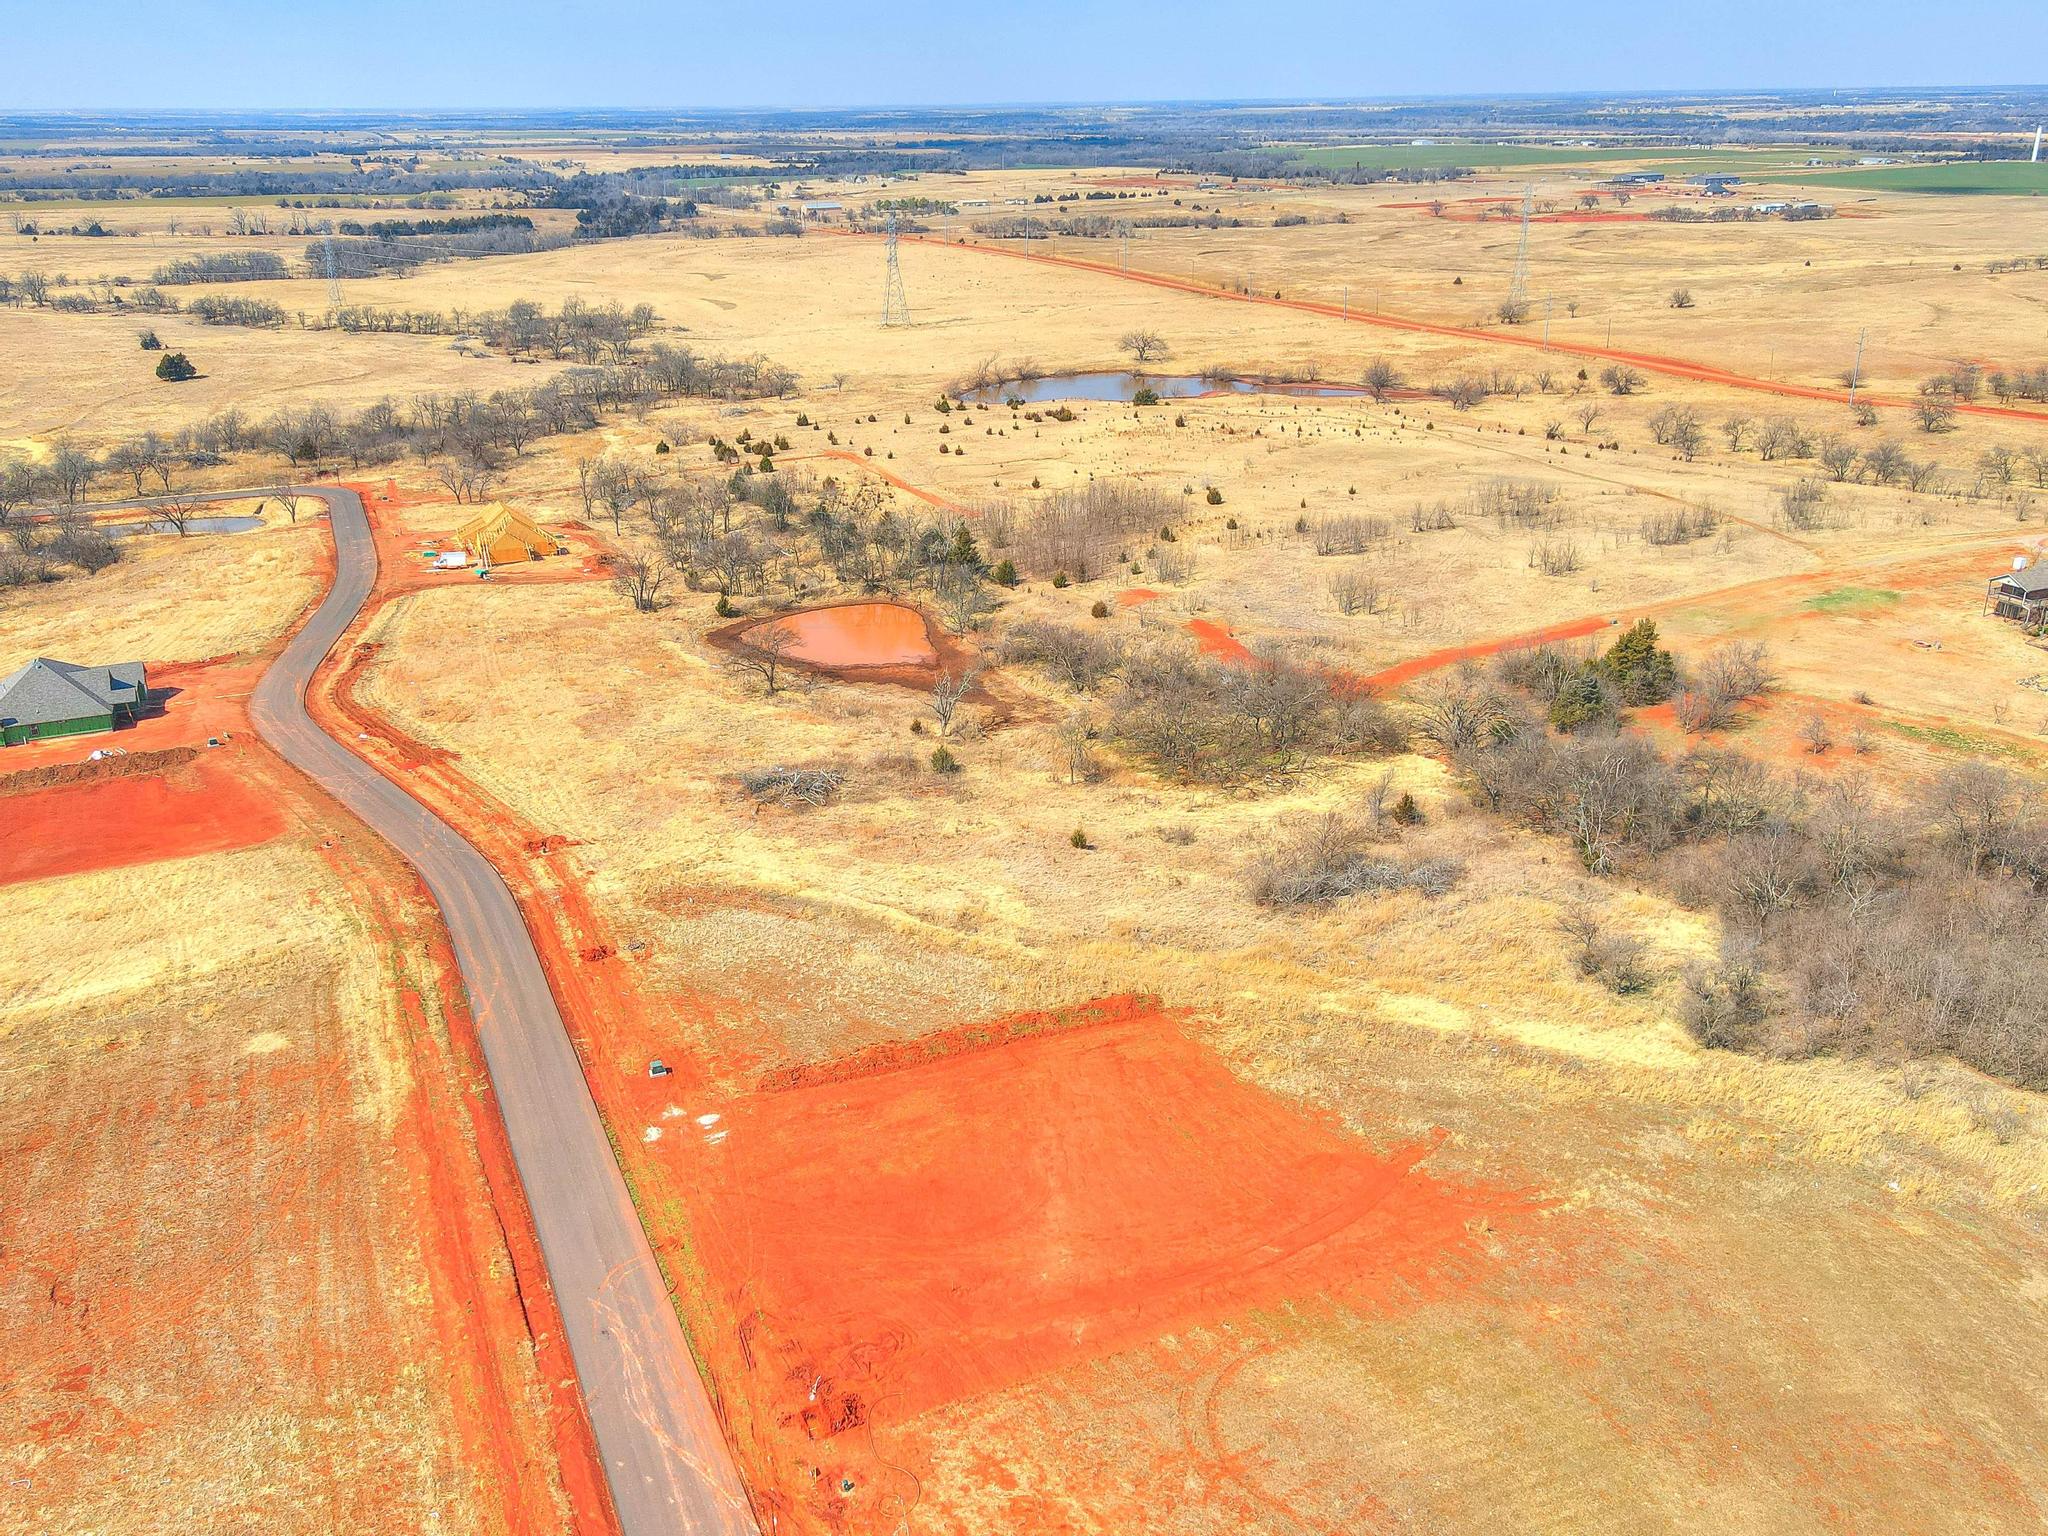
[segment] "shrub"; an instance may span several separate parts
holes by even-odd
[[[1033,620],[1019,624],[1002,638],[1000,653],[1005,663],[1039,664],[1076,694],[1090,691],[1119,667],[1123,653],[1113,637],[1078,627],[1045,620]]]
[[[930,755],[930,764],[933,771],[942,774],[949,774],[959,771],[959,762],[947,746],[939,744]]]
[[[1440,858],[1406,861],[1373,854],[1371,830],[1336,813],[1327,813],[1303,823],[1272,841],[1253,858],[1245,873],[1251,896],[1260,905],[1274,907],[1325,904],[1351,896],[1413,890],[1429,898],[1447,894],[1464,873],[1458,861]]]
[[[1547,719],[1561,732],[1571,732],[1585,725],[1611,717],[1614,708],[1601,677],[1588,668],[1565,678],[1557,688],[1550,701]]]
[[[1091,845],[1087,834],[1084,828],[1076,826],[1071,833],[1069,839],[1070,844],[1073,848],[1083,850],[1089,849]]]
[[[1110,615],[1110,610],[1106,601],[1096,600],[1091,607],[1091,616],[1097,619],[1106,619]]]
[[[139,334],[139,345],[142,350],[150,351],[161,350],[163,346],[154,330],[145,330]]]
[[[1400,826],[1418,826],[1424,819],[1423,814],[1411,792],[1404,791],[1389,812],[1391,819]]]
[[[991,571],[991,578],[999,585],[1010,588],[1017,587],[1019,580],[1017,569],[1013,561],[1006,558],[996,564]]]
[[[1212,506],[1224,504],[1224,497],[1220,489],[1212,486],[1207,490],[1206,499],[1207,504]]]
[[[1670,696],[1676,685],[1676,664],[1672,653],[1659,647],[1657,630],[1653,621],[1646,618],[1638,621],[1622,634],[1597,664],[1598,670],[1614,683],[1624,704],[1635,706],[1658,703]]]
[[[1070,581],[1064,570],[1055,573],[1052,579],[1052,586],[1057,589],[1064,589],[1070,585]]]
[[[159,361],[155,371],[157,379],[174,382],[183,382],[197,377],[198,371],[183,352],[166,352]]]
[[[1738,1051],[1757,1046],[1769,1015],[1769,998],[1762,969],[1753,954],[1737,951],[1713,965],[1696,964],[1687,968],[1678,1009],[1680,1021],[1694,1040],[1705,1048]]]

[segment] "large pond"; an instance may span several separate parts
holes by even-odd
[[[212,517],[195,517],[187,521],[184,531],[189,535],[198,534],[236,533],[265,527],[263,518],[247,515]],[[102,525],[102,531],[115,538],[157,533],[169,534],[176,532],[162,522],[124,522]]]
[[[751,626],[740,634],[740,640],[758,646],[764,631],[782,630],[795,637],[784,655],[788,659],[827,669],[898,666],[931,666],[939,660],[924,618],[916,609],[894,603],[878,602],[849,604],[798,612]]]
[[[1325,398],[1344,398],[1364,396],[1368,391],[1357,385],[1285,382],[1250,378],[1213,379],[1197,375],[1164,375],[1127,372],[1083,372],[1007,382],[966,393],[960,398],[967,403],[996,404],[1013,399],[1032,404],[1071,400],[1130,402],[1140,390],[1149,389],[1161,399],[1186,398],[1218,394],[1270,394]]]

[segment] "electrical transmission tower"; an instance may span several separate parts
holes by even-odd
[[[1117,234],[1119,242],[1119,271],[1129,272],[1129,247],[1132,234],[1132,226],[1128,220],[1120,220],[1117,227]]]
[[[331,233],[325,237],[324,244],[328,308],[330,312],[337,311],[342,307],[342,292],[339,277],[336,249],[334,239]]]
[[[888,217],[886,232],[886,269],[884,303],[882,323],[885,327],[903,326],[911,324],[911,315],[900,267],[898,244],[897,215],[892,211]]]
[[[1533,201],[1533,184],[1529,184],[1526,188],[1522,205],[1520,239],[1510,288],[1504,312],[1518,320],[1527,310],[1529,232]]]

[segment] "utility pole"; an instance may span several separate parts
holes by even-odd
[[[1343,318],[1348,321],[1349,308],[1348,297],[1348,284],[1343,287]]]
[[[337,311],[342,307],[342,294],[339,278],[336,249],[333,234],[327,233],[324,243],[328,306],[330,313]]]
[[[1546,296],[1545,305],[1543,339],[1543,349],[1547,351],[1549,346],[1551,317],[1554,300]]]
[[[1526,185],[1522,206],[1520,239],[1508,297],[1508,310],[1519,319],[1527,304],[1528,258],[1529,229],[1533,200],[1533,183]]]
[[[911,315],[900,267],[898,247],[898,225],[896,213],[892,210],[888,216],[886,231],[886,264],[884,304],[882,323],[884,327],[906,326],[911,323]]]
[[[1867,328],[1860,330],[1855,357],[1851,372],[1848,395],[1848,404],[1855,405],[1857,391],[1860,383],[1860,372],[1867,334]]]

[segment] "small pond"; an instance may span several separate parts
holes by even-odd
[[[917,610],[896,603],[870,602],[801,611],[753,625],[741,633],[740,640],[758,645],[761,632],[777,628],[795,636],[785,655],[789,659],[824,669],[875,667],[932,666],[939,659],[924,617]]]
[[[187,535],[247,532],[265,526],[262,517],[246,515],[211,517],[194,517],[185,524]],[[117,538],[156,533],[171,534],[175,531],[160,522],[125,522],[102,525],[102,530],[111,537]]]
[[[1149,389],[1161,399],[1188,398],[1216,394],[1271,394],[1326,398],[1346,398],[1366,395],[1367,391],[1356,385],[1283,382],[1248,378],[1212,379],[1197,375],[1158,375],[1127,372],[1083,372],[1008,382],[964,394],[960,398],[967,403],[998,404],[1013,398],[1028,404],[1073,400],[1130,402],[1141,389]]]

